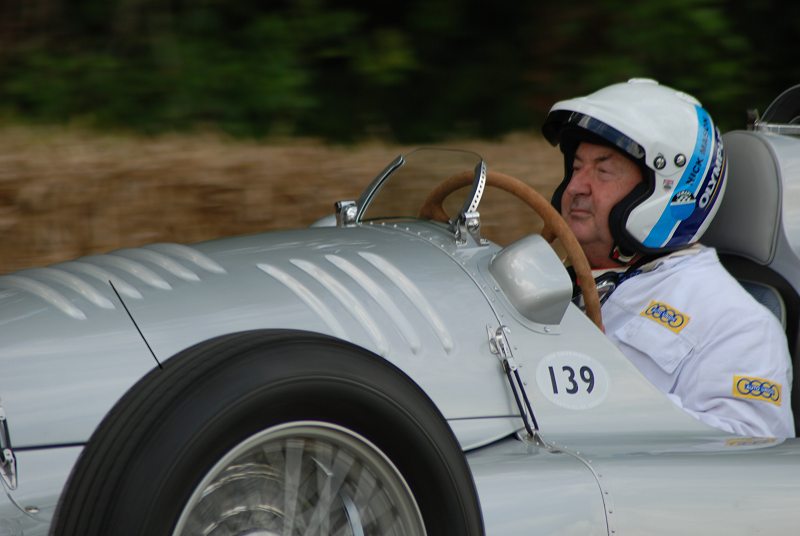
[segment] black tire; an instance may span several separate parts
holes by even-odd
[[[428,535],[478,535],[484,533],[477,496],[468,465],[449,426],[422,390],[394,366],[361,348],[327,337],[295,331],[255,331],[222,336],[181,352],[141,379],[117,404],[98,427],[74,467],[59,504],[50,533],[59,536],[174,536],[178,519],[182,519],[182,534],[195,534],[192,524],[214,508],[197,503],[200,491],[216,490],[240,479],[270,480],[258,491],[261,504],[269,493],[284,493],[279,501],[296,492],[297,479],[287,486],[268,460],[282,459],[287,467],[291,441],[307,441],[299,452],[311,472],[324,465],[317,454],[322,447],[360,468],[341,472],[347,483],[385,478],[379,486],[385,496],[364,499],[364,508],[374,508],[373,501],[410,503],[404,514],[395,513],[402,507],[393,505],[392,514],[407,517],[410,529],[396,533],[416,534],[413,511],[420,512]],[[341,492],[336,513],[329,513],[326,522],[346,524],[353,513],[364,533],[387,532],[388,521],[373,526],[355,510],[350,497]],[[224,492],[212,505],[230,513],[250,509],[241,492],[254,482]],[[257,516],[286,518],[294,508],[259,508],[249,513],[254,528]],[[311,522],[294,511],[296,527]],[[249,529],[241,532],[219,530],[219,534],[250,534]],[[236,475],[216,476],[216,471],[233,471]],[[314,502],[314,494],[303,492],[304,500]],[[244,503],[230,508],[231,496]],[[272,525],[259,530],[281,532]],[[227,456],[238,457],[215,466]],[[333,512],[331,500],[323,504]]]

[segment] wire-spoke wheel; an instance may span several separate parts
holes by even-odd
[[[180,352],[146,375],[123,396],[94,432],[72,471],[57,508],[51,533],[55,536],[477,536],[483,535],[482,515],[471,471],[455,436],[441,413],[419,386],[394,365],[363,349],[331,337],[289,330],[266,330],[231,334],[212,339]]]
[[[177,525],[174,536],[242,536],[307,535],[358,536],[405,536],[425,534],[423,521],[411,491],[399,471],[379,449],[365,438],[345,428],[325,422],[302,421],[279,425],[258,433],[236,446],[207,475],[193,493]]]

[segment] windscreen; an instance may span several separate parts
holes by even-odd
[[[416,219],[420,217],[420,210],[428,196],[439,183],[457,174],[468,172],[474,175],[476,167],[481,161],[480,155],[472,152],[459,150],[422,148],[413,151],[402,157],[398,165],[385,176],[375,180],[360,200],[361,212],[360,221],[364,222],[386,220],[399,220]],[[455,217],[470,193],[472,188],[464,188],[451,195],[446,201],[444,207],[447,213],[451,218]]]

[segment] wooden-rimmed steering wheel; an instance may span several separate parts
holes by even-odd
[[[571,229],[557,210],[535,189],[517,178],[495,171],[487,171],[486,185],[506,191],[521,200],[536,212],[545,223],[541,235],[550,243],[559,238],[565,250],[567,258],[575,270],[577,279],[585,304],[585,314],[603,331],[599,297],[587,258]],[[424,202],[419,212],[419,217],[447,223],[450,219],[443,207],[444,200],[453,192],[472,183],[474,179],[474,171],[464,171],[448,178],[433,189]]]

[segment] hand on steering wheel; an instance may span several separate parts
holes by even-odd
[[[542,195],[529,185],[514,177],[496,171],[487,171],[486,184],[503,190],[517,197],[534,210],[545,221],[541,236],[551,243],[557,238],[561,241],[566,251],[567,258],[572,265],[585,303],[585,314],[603,331],[599,297],[587,258],[571,229],[559,213]],[[443,201],[453,192],[462,187],[470,185],[475,177],[472,171],[465,171],[449,178],[441,183],[429,194],[419,212],[419,217],[447,223],[449,218],[443,207]]]

